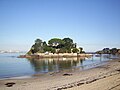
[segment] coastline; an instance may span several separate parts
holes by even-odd
[[[27,55],[21,55],[17,58],[65,58],[78,57],[91,57],[93,55],[91,54],[85,54],[71,53],[58,53],[60,54],[53,53],[55,54],[51,53],[46,54],[44,53],[34,53],[36,54],[29,55],[25,54]]]
[[[89,69],[81,71],[80,72],[79,68],[72,70],[66,70],[58,72],[53,72],[45,74],[37,74],[32,77],[34,78],[31,78],[15,79],[16,78],[12,79],[0,80],[0,90],[40,90],[38,89],[45,90],[60,90],[64,89],[77,90],[81,89],[82,90],[101,90],[101,88],[102,86],[103,88],[102,90],[112,90],[111,88],[116,86],[116,88],[119,87],[120,81],[120,59],[113,59],[115,60],[105,61],[108,62],[103,65],[94,67],[94,68]],[[15,84],[13,85],[14,86],[8,87],[4,84],[12,82]],[[114,82],[112,85],[111,82]],[[95,86],[95,85],[99,85],[100,86]],[[112,89],[114,90],[118,90],[116,89]],[[104,83],[104,84],[102,83],[103,81]]]

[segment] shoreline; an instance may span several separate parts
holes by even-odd
[[[85,54],[71,53],[58,53],[60,54],[53,53],[55,54],[51,53],[46,54],[44,53],[36,53],[32,55],[21,55],[17,57],[20,58],[66,58],[79,57],[91,57],[93,55],[91,54]]]
[[[104,62],[108,62],[103,65],[98,66],[93,68],[81,71],[79,69],[69,70],[62,71],[58,72],[53,72],[42,75],[43,74],[37,74],[32,78],[16,79],[14,79],[0,80],[0,90],[32,90],[40,90],[38,89],[45,90],[47,89],[52,90],[58,90],[67,89],[74,90],[78,89],[82,87],[83,89],[81,90],[88,90],[88,88],[89,84],[93,84],[95,83],[100,84],[97,82],[103,81],[101,82],[106,81],[103,79],[112,78],[117,79],[114,77],[116,77],[120,78],[120,59],[113,59],[115,60],[106,61]],[[8,88],[5,84],[10,82],[14,82],[15,84],[13,86],[9,87]],[[101,90],[100,85],[98,88],[94,89],[96,87],[92,86],[90,90]],[[112,88],[109,85],[107,86],[105,86],[103,90],[106,90],[106,88]],[[116,84],[120,84],[120,82],[116,82]],[[108,82],[106,85],[109,84]]]

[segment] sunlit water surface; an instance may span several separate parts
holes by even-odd
[[[22,54],[25,54],[23,53],[3,53],[5,54],[0,54],[0,78],[7,78],[14,77],[25,76],[29,76],[34,74],[43,73],[53,72],[57,72],[61,70],[69,69],[78,68],[81,70],[87,69],[93,67],[92,65],[95,64],[99,64],[103,62],[104,61],[111,60],[108,58],[112,57],[112,58],[116,56],[108,55],[101,55],[100,57],[95,55],[92,56],[94,57],[86,58],[64,58],[48,59],[30,59],[22,58],[18,58],[16,57]]]

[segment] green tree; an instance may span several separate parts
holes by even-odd
[[[39,52],[43,52],[43,43],[41,39],[36,39],[35,42],[34,46],[33,44],[30,50],[27,54],[33,54]]]
[[[118,49],[116,48],[112,48],[110,51],[111,54],[116,54],[118,51]]]
[[[65,38],[63,39],[64,43],[64,47],[66,51],[66,52],[71,53],[71,49],[74,48],[73,40],[69,38]]]
[[[43,45],[43,46],[47,46],[47,44],[44,40]]]
[[[80,49],[79,53],[82,53],[83,49],[82,47],[79,47],[79,51]]]
[[[64,48],[59,48],[61,49],[57,52],[60,53],[66,53],[67,50],[63,47]]]
[[[105,48],[102,50],[104,54],[109,54],[110,53],[110,49],[109,48]]]
[[[76,48],[73,48],[72,52],[74,53],[78,53],[80,51]]]
[[[35,42],[35,44],[41,44],[42,42],[42,40],[40,39],[36,39]]]
[[[60,40],[62,39],[56,38],[54,38],[50,40],[49,39],[48,44],[54,48],[58,48],[63,45],[64,45],[64,41]]]
[[[78,49],[76,48],[77,46],[77,44],[72,42],[74,41],[70,38],[58,39],[60,38],[53,38],[49,40],[48,43],[50,45],[46,45],[48,44],[44,41],[44,43],[41,39],[37,39],[35,40],[35,44],[33,44],[31,48],[27,54],[42,53],[46,52],[46,51],[54,53],[56,52],[57,53],[71,53],[72,48],[74,53],[78,52]],[[80,52],[82,52],[83,48],[80,48]]]
[[[39,51],[39,52],[43,52],[43,43],[41,39],[36,39],[35,42],[34,46],[34,50],[37,51],[35,53]]]
[[[66,43],[70,43],[72,45],[73,44],[73,40],[70,38],[65,38],[62,40]]]
[[[44,52],[48,52],[55,53],[55,48],[49,47],[50,46],[45,46],[44,48]]]

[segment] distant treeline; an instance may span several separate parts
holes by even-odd
[[[45,52],[52,53],[86,53],[84,52],[82,47],[77,48],[77,44],[73,42],[74,41],[70,38],[66,38],[62,39],[58,38],[53,38],[49,40],[47,45],[46,41],[42,41],[41,39],[36,39],[34,44],[33,44],[31,48],[28,52],[27,54],[42,53],[47,53]]]
[[[105,49],[95,52],[98,54],[120,54],[120,49],[115,48],[109,49],[111,48],[103,48]]]

